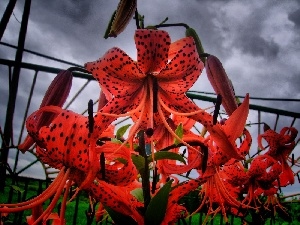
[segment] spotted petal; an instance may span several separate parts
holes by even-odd
[[[128,93],[123,95],[117,95],[102,108],[101,108],[100,112],[104,113],[117,114],[122,114],[127,112],[133,109],[135,109],[140,105],[144,95],[147,93],[145,93],[145,89],[143,86],[139,86],[139,88],[135,90],[135,92]]]
[[[102,86],[112,94],[115,95],[122,95],[129,94],[135,92],[137,88],[139,88],[142,83],[142,79],[144,76],[138,68],[136,63],[122,50],[116,47],[109,50],[103,57],[96,61],[87,63],[85,65],[86,69],[91,72],[98,81],[101,87]]]
[[[166,66],[168,59],[168,53],[171,42],[169,34],[165,31],[161,30],[139,29],[135,33],[135,42],[137,49],[137,57],[138,65],[142,72],[146,74],[154,72],[158,72]]]
[[[198,55],[193,39],[189,37],[190,38],[184,38],[174,43],[180,47],[176,53],[170,53],[175,56],[171,60],[162,71],[155,76],[159,79],[159,86],[163,89],[170,92],[177,93],[183,93],[189,90],[196,81],[200,75],[204,67],[204,65],[201,61]]]

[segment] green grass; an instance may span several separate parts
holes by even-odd
[[[30,181],[28,184],[27,191],[25,191],[26,187],[24,182],[19,182],[13,185],[11,179],[7,179],[6,185],[4,191],[4,193],[0,193],[0,203],[7,203],[9,199],[9,195],[13,196],[12,197],[11,203],[23,202],[21,201],[27,200],[36,196],[40,193],[39,191],[39,182],[35,180]],[[89,209],[89,202],[87,196],[83,193],[79,195],[79,200],[80,204],[79,204],[77,217],[76,224],[87,224],[86,215],[85,211]],[[31,210],[27,210],[20,213],[15,214],[10,214],[5,220],[5,224],[15,224],[16,222],[20,223],[26,223],[26,216],[31,215]],[[74,215],[76,200],[75,200],[67,205],[66,213],[65,217],[66,217],[67,224],[73,224]],[[50,202],[49,200],[43,204],[44,210]],[[46,184],[44,181],[42,187],[41,185],[42,190],[46,190]],[[57,212],[58,208],[57,206],[54,211]],[[60,198],[59,202],[62,200]]]
[[[300,218],[300,205],[299,201],[294,203],[289,202],[283,203],[289,214],[289,216],[279,209],[276,209],[276,215],[271,222],[272,212],[265,211],[263,216],[259,218],[262,218],[266,219],[264,223],[259,219],[255,212],[251,212],[245,219],[255,225],[263,224],[264,225],[282,225],[280,224],[289,225],[295,225],[299,224]],[[9,198],[9,193],[12,193],[12,203],[21,202],[37,195],[39,190],[45,190],[46,186],[45,181],[40,188],[38,180],[32,180],[28,183],[27,192],[24,190],[26,189],[24,181],[20,181],[12,186],[11,179],[7,179],[6,185],[4,193],[0,193],[0,203],[7,203]],[[82,192],[78,198],[79,203],[77,216],[76,220],[76,224],[87,224],[86,212],[89,207],[89,201],[86,193]],[[31,215],[31,210],[27,210],[24,212],[9,215],[4,221],[4,224],[22,224],[26,222],[26,216]],[[65,217],[68,225],[72,225],[76,208],[76,199],[74,201],[68,204]],[[200,225],[205,218],[205,215],[196,214],[193,217],[185,219],[185,221],[179,221],[178,224],[182,225],[186,224],[193,225]],[[195,199],[196,193],[191,193],[190,198],[185,198],[184,203],[191,212],[196,206],[194,205],[200,202]],[[211,217],[208,217],[207,224],[215,225],[226,224],[221,215],[216,215],[211,222]],[[229,224],[239,225],[242,224],[242,219],[228,215]],[[44,202],[44,209],[50,202],[50,201]],[[59,206],[54,209],[57,211]],[[95,219],[93,224],[96,224]],[[106,224],[104,221],[102,224]]]

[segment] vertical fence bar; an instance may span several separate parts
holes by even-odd
[[[34,75],[33,82],[31,86],[31,87],[28,99],[25,112],[21,129],[20,134],[18,141],[18,144],[20,144],[23,134],[25,126],[25,122],[28,115],[29,108],[33,94],[34,89],[35,87],[38,71],[36,70]],[[17,165],[18,165],[19,151],[16,151],[15,162],[13,170],[14,173],[16,173]]]
[[[296,117],[294,117],[290,126],[290,127],[294,127],[293,126],[296,120]]]
[[[7,5],[6,9],[1,20],[0,25],[0,40],[2,39],[3,35],[8,23],[11,16],[17,0],[10,0]]]
[[[2,149],[0,157],[0,177],[2,178],[0,184],[0,191],[2,192],[4,191],[6,175],[6,169],[7,161],[8,157],[9,147],[4,144],[5,143],[9,145],[12,135],[12,130],[13,118],[15,107],[17,93],[22,59],[24,46],[25,44],[25,40],[30,11],[31,0],[26,0],[24,5],[24,9],[21,26],[19,36],[18,44],[18,48],[16,52],[15,60],[15,64],[12,77],[11,84],[9,88],[9,97],[8,101],[6,117],[4,129],[4,138],[1,149]]]
[[[277,126],[279,118],[279,113],[278,115],[277,113],[276,118],[274,126],[274,129],[272,130],[276,131]]]

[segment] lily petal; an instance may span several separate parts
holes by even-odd
[[[194,42],[192,38],[184,38],[178,41],[177,40],[178,45],[182,48],[175,53],[175,56],[171,60],[161,72],[155,76],[159,79],[159,86],[163,89],[170,92],[177,93],[183,93],[189,90],[199,77],[204,67],[204,65],[201,61],[198,55]]]
[[[93,62],[89,62],[85,64],[85,68],[92,73],[95,79],[99,81],[100,87],[104,86],[104,88],[114,95],[122,95],[126,93],[129,94],[135,92],[138,87],[142,84],[141,79],[146,76],[142,74],[137,65],[124,51],[120,49],[115,47],[107,51],[103,57],[98,60]]]
[[[158,72],[164,68],[167,63],[168,59],[168,53],[171,42],[170,35],[165,31],[161,30],[139,29],[135,33],[135,42],[137,49],[137,57],[138,65],[142,72],[145,74],[156,72]]]
[[[230,132],[230,137],[231,141],[235,141],[242,133],[244,129],[246,121],[248,116],[249,110],[249,94],[247,94],[243,102],[232,114],[225,122],[224,126],[223,124],[223,130],[224,128],[225,132],[229,134]]]

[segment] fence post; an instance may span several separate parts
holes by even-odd
[[[6,175],[6,171],[8,155],[12,132],[13,122],[13,118],[15,107],[17,93],[22,59],[24,46],[25,44],[25,39],[27,31],[27,26],[29,18],[30,10],[31,0],[26,0],[24,5],[24,9],[18,43],[18,48],[16,52],[15,61],[15,66],[14,66],[12,78],[10,82],[9,100],[8,100],[6,117],[4,129],[4,139],[2,143],[0,159],[0,175],[1,179],[0,186],[0,192],[4,192],[5,183]]]

